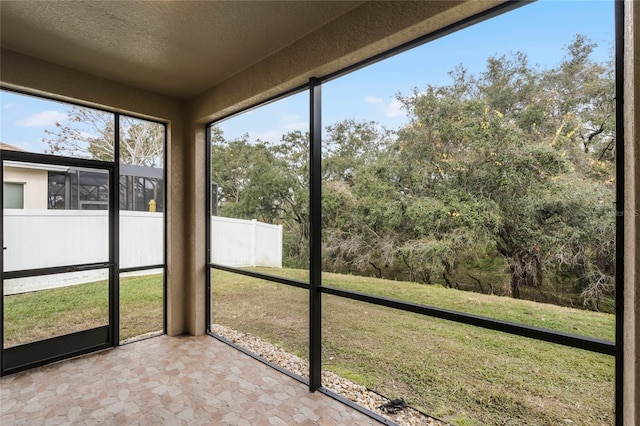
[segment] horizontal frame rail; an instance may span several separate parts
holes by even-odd
[[[52,267],[14,271],[4,271],[2,274],[3,279],[11,279],[50,275],[65,273],[85,271],[100,269],[106,269],[115,266],[115,264],[107,262],[100,262],[98,263],[81,264],[66,266]]]
[[[115,171],[116,161],[108,161],[80,158],[57,156],[48,154],[14,151],[4,150],[0,150],[2,160],[16,161],[34,163],[39,163],[75,167],[82,167],[96,169],[103,169],[111,171]]]
[[[134,267],[124,268],[120,268],[118,272],[121,273],[125,273],[141,271],[147,270],[158,269],[163,269],[165,268],[165,264],[157,264],[153,265],[149,265]]]
[[[607,355],[616,356],[616,344],[610,341],[597,339],[560,332],[538,327],[531,326],[465,313],[383,297],[330,287],[323,286],[318,289],[323,293],[404,311],[478,327],[548,342]]]
[[[304,289],[310,289],[310,284],[301,281],[280,277],[277,276],[249,271],[244,269],[231,267],[212,263],[207,265],[211,268],[228,272],[232,273],[236,273],[242,275],[274,282],[286,285]]]
[[[2,375],[8,375],[68,358],[82,355],[111,347],[112,343],[110,339],[112,326],[104,325],[95,328],[84,330],[12,347],[4,348],[2,371]]]
[[[616,344],[611,341],[598,339],[532,326],[486,317],[415,303],[326,286],[319,286],[317,290],[323,293],[376,305],[459,323],[533,339],[612,356],[616,356]],[[305,289],[310,289],[310,285],[299,281],[216,264],[208,264],[212,268]]]

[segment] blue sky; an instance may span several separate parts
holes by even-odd
[[[565,53],[565,47],[572,42],[576,34],[584,34],[600,45],[594,54],[596,60],[606,60],[612,52],[614,36],[614,6],[612,1],[570,1],[545,0],[530,4],[397,55],[324,84],[322,88],[323,112],[323,127],[344,119],[371,120],[393,129],[407,120],[396,98],[397,93],[410,95],[414,88],[422,89],[429,85],[443,85],[451,82],[448,72],[461,63],[474,75],[483,71],[488,57],[520,51],[526,53],[530,64],[548,68],[560,63]],[[259,138],[276,143],[281,135],[292,129],[308,131],[308,96],[305,92],[219,123],[227,138],[237,137],[246,132],[252,139]]]
[[[614,1],[597,0],[587,1],[542,0],[462,30],[334,80],[323,85],[323,126],[345,119],[372,120],[391,128],[401,125],[407,119],[396,98],[397,93],[410,95],[414,88],[422,89],[429,85],[449,84],[448,72],[461,63],[473,74],[483,71],[487,57],[520,51],[527,54],[530,64],[546,68],[559,64],[565,52],[564,48],[571,43],[576,34],[583,34],[600,45],[594,54],[597,60],[606,60],[612,51],[614,36]],[[46,146],[42,141],[45,129],[54,127],[56,122],[65,122],[69,107],[59,103],[0,91],[0,141],[34,152],[42,152]],[[291,130],[308,130],[308,94],[304,92],[219,123],[228,139],[247,133],[253,139],[257,138],[276,143],[283,134]]]

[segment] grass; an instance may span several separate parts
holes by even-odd
[[[323,284],[330,286],[427,305],[529,325],[575,334],[613,341],[615,337],[615,315],[587,311],[536,302],[448,289],[441,286],[389,280],[377,280],[358,276],[323,273]]]
[[[108,285],[106,281],[96,282],[34,292],[4,296],[4,327],[5,347],[9,347],[108,324]],[[162,330],[163,318],[163,291],[162,274],[125,278],[121,279],[120,294],[120,310],[121,340],[125,340],[151,332]]]
[[[403,312],[331,296],[323,295],[323,368],[333,371],[392,398],[403,397],[414,407],[458,425],[541,425],[562,424],[593,425],[614,424],[614,358],[606,356]],[[518,322],[604,339],[614,339],[614,315],[604,314],[506,298],[469,293],[433,286],[324,273],[324,284]],[[218,271],[213,271],[213,321],[260,337],[300,356],[307,357],[308,304],[307,293],[303,290]],[[283,269],[276,274],[304,280],[307,272]]]
[[[613,424],[614,358],[606,356],[403,312],[323,294],[323,368],[333,371],[392,398],[403,397],[414,407],[458,425],[547,425],[564,424],[587,425]],[[552,305],[446,289],[441,287],[344,275],[323,274],[324,284],[328,285],[420,303],[609,340],[613,340],[615,320],[613,315],[559,307]],[[306,290],[213,270],[212,321],[262,338],[302,357],[308,357],[308,295]],[[10,346],[107,323],[107,287],[105,281],[82,285],[5,297],[5,345]],[[121,287],[121,340],[162,329],[162,275],[122,278]],[[281,269],[277,274],[306,281],[308,271]],[[274,275],[274,270],[258,269]]]
[[[164,313],[163,304],[163,274],[141,276],[122,278],[120,286],[120,337],[121,341],[130,340],[136,337],[155,332],[161,332],[163,329],[163,317]]]

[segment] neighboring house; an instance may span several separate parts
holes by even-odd
[[[108,205],[108,175],[107,171],[10,161],[3,161],[3,207],[9,209],[61,209],[84,210],[106,210]],[[155,204],[155,211],[164,211],[163,192],[164,173],[162,169],[128,165],[120,165],[120,200],[121,210],[148,211],[151,199]],[[0,148],[5,150],[24,151],[19,148],[0,142]]]
[[[3,196],[4,208],[11,209],[47,209],[48,203],[47,197],[48,187],[48,177],[50,172],[64,172],[69,168],[67,167],[8,161],[3,161]],[[0,148],[6,150],[23,151],[16,147],[0,142]]]

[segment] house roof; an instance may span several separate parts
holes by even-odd
[[[24,150],[20,148],[14,146],[1,142],[0,143],[0,149],[5,150],[11,151],[15,151],[24,152]]]

